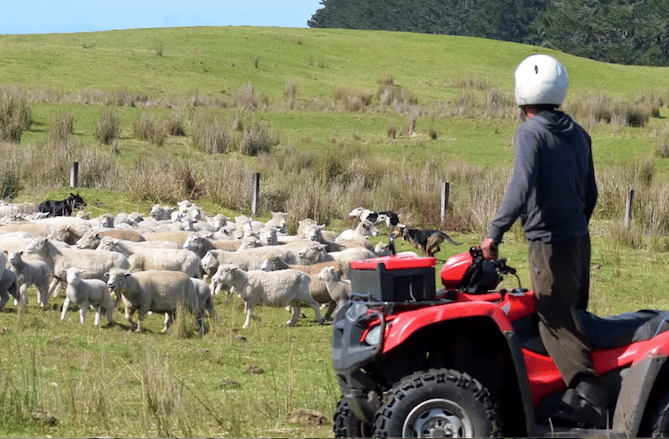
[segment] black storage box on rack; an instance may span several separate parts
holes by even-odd
[[[432,300],[435,296],[435,273],[436,257],[423,257],[394,255],[384,257],[368,259],[351,262],[351,269],[350,273],[352,292],[357,295],[368,296],[373,301],[387,301],[398,302]]]

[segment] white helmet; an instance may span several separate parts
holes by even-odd
[[[562,63],[550,55],[536,54],[528,57],[519,64],[516,69],[514,74],[515,78],[515,95],[517,106],[546,104],[560,106],[563,102],[567,93],[568,83],[568,75]]]

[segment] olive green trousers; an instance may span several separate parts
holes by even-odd
[[[529,241],[529,258],[532,286],[536,298],[540,335],[545,348],[560,372],[567,386],[574,387],[580,378],[597,377],[592,360],[592,348],[588,338],[583,329],[578,309],[586,310],[589,296],[591,249],[589,236],[583,236],[555,243],[536,241]]]

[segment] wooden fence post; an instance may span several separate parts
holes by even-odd
[[[626,209],[625,213],[624,224],[625,229],[629,229],[631,224],[632,214],[632,210],[634,191],[635,190],[631,189],[628,192],[626,204]]]
[[[260,187],[260,173],[253,173],[253,189],[252,204],[251,208],[253,217],[257,215],[259,211]]]
[[[446,216],[449,200],[450,186],[448,182],[444,182],[442,187],[441,194],[441,223],[444,224],[446,220]]]
[[[74,188],[78,187],[78,177],[79,163],[77,162],[73,162],[72,164],[70,178],[70,185],[73,189]]]

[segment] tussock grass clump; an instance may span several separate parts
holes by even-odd
[[[151,141],[156,135],[158,131],[153,117],[151,113],[146,112],[142,112],[138,121],[135,122],[133,126],[133,131],[134,137],[140,140]]]
[[[665,158],[669,157],[669,124],[665,123],[655,130],[654,134],[655,138],[655,142],[654,155],[659,158]]]
[[[8,141],[19,144],[24,131],[30,128],[32,121],[32,110],[27,104],[27,99],[23,90],[17,87],[5,87],[0,90],[0,140]]]
[[[73,113],[59,113],[54,116],[52,124],[48,134],[48,142],[55,141],[65,140],[74,133],[74,121],[75,117]]]
[[[168,135],[175,136],[186,136],[186,129],[185,116],[182,111],[175,111],[168,115],[164,121],[164,130]]]
[[[340,103],[346,111],[357,112],[363,111],[367,106],[371,104],[373,96],[372,94],[362,90],[351,90],[340,87],[335,91],[334,98],[335,102]]]
[[[193,144],[209,154],[218,154],[227,153],[232,144],[232,137],[229,132],[229,128],[223,116],[217,113],[200,111],[193,116]]]
[[[247,162],[241,157],[237,155],[232,155],[223,161],[210,161],[203,163],[201,171],[205,190],[208,198],[212,203],[228,208],[239,211],[247,211],[252,193],[252,178],[253,172]]]
[[[397,131],[397,127],[393,124],[392,124],[388,126],[386,131],[388,139],[395,139],[396,137]]]
[[[231,106],[245,110],[256,110],[268,107],[268,99],[263,96],[258,96],[254,88],[250,83],[242,86],[234,92],[230,99]]]
[[[198,180],[196,171],[188,161],[170,161],[166,159],[149,163],[145,161],[138,162],[135,169],[131,171],[128,180],[128,191],[135,200],[161,200],[165,202],[174,204],[184,199],[198,200],[205,194],[206,189],[202,180]]]
[[[484,116],[489,119],[501,119],[515,117],[517,113],[517,108],[513,93],[506,93],[497,88],[493,88],[486,91],[486,95],[482,103]]]
[[[297,102],[297,84],[293,81],[289,81],[285,83],[284,92],[284,104],[287,108],[292,110],[296,108]]]
[[[484,91],[489,88],[488,82],[486,79],[478,78],[468,76],[465,76],[455,79],[450,82],[449,86],[453,88],[457,88],[467,90],[473,90]]]
[[[109,145],[111,144],[120,138],[121,130],[120,121],[118,111],[111,107],[106,107],[99,118],[96,127],[95,136],[98,141],[103,144]]]
[[[273,130],[269,122],[261,119],[257,120],[254,119],[244,128],[240,148],[240,152],[245,155],[252,156],[256,156],[262,153],[270,153],[273,147],[280,143],[280,138]]]
[[[127,88],[120,89],[114,90],[108,93],[105,100],[105,104],[109,106],[122,106],[135,107],[140,104],[145,103],[149,100],[148,95],[142,95],[130,92]]]
[[[653,104],[628,102],[621,99],[613,99],[605,90],[594,94],[587,94],[574,100],[571,99],[564,103],[564,110],[586,125],[590,125],[602,123],[617,126],[624,126],[637,128],[646,126],[649,119],[653,114],[659,114],[659,108],[655,109]]]
[[[388,106],[392,108],[397,112],[407,112],[411,106],[418,104],[418,99],[410,91],[403,87],[395,85],[392,83],[383,85],[377,92],[377,98],[381,106]],[[392,82],[392,77],[390,79]]]

